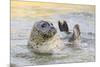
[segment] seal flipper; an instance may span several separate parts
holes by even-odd
[[[74,27],[73,32],[74,38],[76,39],[80,37],[80,28],[78,24],[77,23]]]
[[[63,27],[61,22],[59,21],[58,20],[58,24],[60,31],[63,31]]]
[[[64,22],[62,24],[59,20],[58,23],[58,24],[60,31],[69,32],[69,30],[68,25],[66,21],[62,21]]]
[[[71,41],[80,40],[80,36],[81,32],[80,34],[80,28],[78,24],[76,24],[73,29],[73,33],[71,38],[69,39],[70,43]]]
[[[64,31],[69,32],[69,30],[68,25],[66,21],[63,22]]]

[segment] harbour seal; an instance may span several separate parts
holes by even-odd
[[[60,39],[62,38],[58,36],[60,35],[57,35],[57,30],[53,25],[53,24],[46,21],[41,20],[41,21],[36,22],[33,27],[32,29],[28,43],[28,47],[30,48],[32,52],[40,54],[40,53],[43,54],[48,54],[59,53],[61,50],[66,49],[67,49],[66,46],[72,46],[70,47],[74,46],[74,47],[79,45],[80,41],[80,29],[78,24],[76,24],[73,28],[73,32],[70,32],[69,29],[68,25],[66,21],[63,22],[65,23],[61,23],[59,20],[58,24],[60,31],[62,31],[66,33],[66,37],[64,39]]]
[[[41,54],[45,53],[46,55],[46,53],[51,54],[61,49],[62,46],[63,48],[62,44],[63,46],[63,42],[59,39],[61,38],[57,37],[56,32],[57,34],[57,30],[53,25],[53,24],[46,21],[41,20],[41,21],[36,22],[33,27],[32,29],[28,43],[28,47],[33,51],[31,52],[38,53],[43,53]]]

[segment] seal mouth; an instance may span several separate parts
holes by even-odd
[[[54,35],[58,32],[57,31],[55,27],[51,27],[51,30],[48,31],[52,32],[53,36]]]

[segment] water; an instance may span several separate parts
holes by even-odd
[[[19,18],[11,20],[11,64],[15,64],[21,66],[26,66],[37,65],[52,64],[56,64],[60,63],[58,64],[65,63],[71,63],[76,62],[74,63],[81,62],[91,62],[95,61],[95,18],[94,14],[87,13],[81,12],[83,13],[75,13],[63,14],[65,15],[61,14],[52,16],[51,17],[41,18],[27,19]],[[57,21],[60,20],[66,20],[70,28],[70,31],[72,31],[73,27],[75,24],[79,24],[80,25],[81,33],[81,47],[80,49],[76,48],[67,48],[62,51],[61,54],[47,55],[41,55],[35,54],[31,52],[27,49],[27,43],[30,33],[32,27],[35,21],[40,20],[40,19],[44,19],[50,21],[51,23],[52,21],[54,25],[57,29],[59,34],[61,34],[58,28]]]

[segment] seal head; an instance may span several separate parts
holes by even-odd
[[[53,24],[46,21],[41,20],[41,21],[36,22],[33,27],[32,29],[28,43],[28,46],[30,46],[34,52],[45,53],[46,52],[50,52],[48,51],[52,50],[49,44],[48,45],[48,41],[52,40],[52,39],[57,32],[56,28],[53,26]]]

